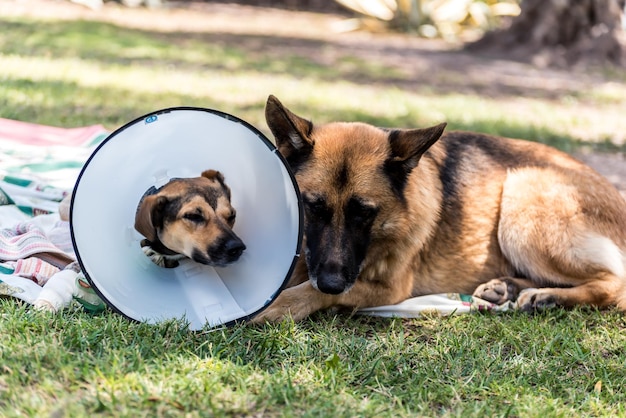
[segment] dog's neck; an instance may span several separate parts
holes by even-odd
[[[168,248],[157,238],[155,241],[149,241],[150,245],[152,249],[161,254],[170,256],[173,255],[179,255],[179,253],[173,251]]]

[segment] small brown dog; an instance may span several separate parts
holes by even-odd
[[[238,260],[246,248],[243,242],[233,231],[237,211],[231,206],[231,192],[220,172],[213,170],[205,170],[200,177],[173,179],[160,188],[144,195],[138,207],[135,220],[135,229],[147,238],[141,242],[143,251],[158,265],[169,268],[178,266],[178,260],[187,257],[199,263],[220,267],[225,266]]]
[[[515,299],[521,309],[528,310],[556,306],[592,305],[599,307],[615,306],[626,311],[626,202],[614,187],[595,171],[556,149],[536,143],[467,132],[444,133],[445,123],[425,129],[382,129],[363,123],[337,122],[318,126],[286,109],[274,96],[268,97],[265,119],[276,139],[277,147],[293,170],[305,205],[304,257],[300,258],[287,288],[255,321],[276,321],[290,314],[296,321],[320,309],[335,307],[359,308],[398,303],[412,296],[447,292],[472,294],[497,303]]]

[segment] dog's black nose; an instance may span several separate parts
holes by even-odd
[[[349,286],[349,285],[346,279],[347,273],[345,268],[336,263],[329,262],[317,271],[316,277],[317,281],[317,287],[322,293],[333,294],[339,294],[345,291]]]
[[[216,266],[223,267],[229,264],[236,262],[240,257],[246,248],[245,244],[237,237],[229,237],[218,241],[208,248],[205,254],[198,252],[194,253],[194,260],[202,263]]]
[[[317,285],[319,290],[323,293],[336,295],[341,293],[345,291],[346,287],[344,282],[339,278],[334,277],[328,278],[330,277],[324,277],[323,280],[318,279]]]
[[[246,248],[245,244],[239,240],[229,240],[226,244],[224,249],[228,259],[234,261],[238,259]]]

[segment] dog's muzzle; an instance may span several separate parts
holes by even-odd
[[[343,293],[351,287],[353,283],[346,279],[348,275],[347,269],[336,263],[328,263],[318,270],[316,276],[316,288],[323,293],[335,295]]]
[[[192,258],[195,261],[204,264],[222,267],[236,262],[241,256],[246,249],[245,244],[237,237],[226,238],[215,243],[208,248],[206,253],[196,250],[193,251]]]

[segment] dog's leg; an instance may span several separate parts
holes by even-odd
[[[615,305],[626,311],[626,218],[622,199],[589,172],[576,178],[571,172],[562,172],[545,169],[523,169],[509,173],[504,185],[498,234],[499,242],[503,253],[516,269],[531,280],[533,288],[524,290],[518,296],[518,307],[527,310],[557,306],[590,305],[600,307]]]
[[[312,287],[310,280],[296,286],[285,289],[270,306],[263,311],[252,320],[253,323],[261,324],[268,322],[277,322],[289,316],[293,318],[294,321],[298,321],[319,310],[333,306],[336,296],[323,293]]]
[[[407,262],[405,269],[400,269],[404,274],[396,273],[396,277],[389,279],[398,286],[387,286],[380,281],[359,279],[352,288],[342,294],[334,295],[324,293],[314,288],[309,280],[290,288],[285,289],[270,306],[253,319],[252,323],[277,322],[289,316],[298,321],[319,310],[335,307],[360,308],[383,305],[394,304],[406,299],[410,296],[412,287],[412,276],[407,272],[410,266]]]
[[[531,280],[508,277],[502,277],[491,280],[477,287],[473,294],[473,296],[495,304],[500,305],[508,301],[513,301],[517,300],[519,293],[525,289],[535,287]]]
[[[517,305],[521,310],[530,311],[558,306],[567,307],[573,307],[577,305],[588,305],[601,308],[616,305],[622,310],[626,310],[624,305],[619,302],[615,297],[624,293],[624,286],[621,280],[610,274],[604,279],[595,279],[587,283],[577,286],[569,288],[536,288],[526,289],[521,292],[517,300]]]

